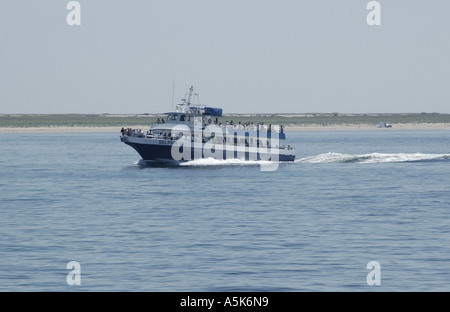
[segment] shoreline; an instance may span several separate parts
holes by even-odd
[[[109,133],[113,133],[115,132],[120,133],[121,127],[115,127],[107,126],[109,127],[79,126],[52,126],[48,127],[0,127],[0,134],[7,134],[22,133],[27,134],[50,133]],[[147,129],[148,125],[143,126],[135,126],[131,128],[138,129]]]
[[[389,131],[408,130],[412,131],[416,130],[450,130],[450,123],[404,123],[402,124],[396,124],[392,125],[392,128],[378,128],[374,125],[370,124],[350,124],[328,125],[287,125],[286,128],[287,131],[368,131],[372,130],[381,131]]]
[[[366,131],[370,130],[385,131],[410,130],[450,130],[450,123],[405,123],[403,124],[395,124],[390,128],[378,128],[374,125],[370,124],[351,124],[321,125],[317,124],[301,125],[293,124],[285,126],[286,131]],[[0,134],[29,133],[99,133],[103,132],[108,133],[120,132],[120,127],[116,127],[74,126],[50,126],[48,127],[0,127]],[[142,129],[143,131],[149,127],[148,125],[137,125],[129,128]]]

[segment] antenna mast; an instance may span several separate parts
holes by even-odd
[[[189,90],[189,93],[188,98],[186,103],[189,107],[191,103],[191,99],[192,95],[194,89],[192,85]]]
[[[175,84],[175,75],[173,79],[173,83],[172,98],[172,109],[173,111],[174,99]]]

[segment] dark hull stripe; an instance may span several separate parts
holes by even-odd
[[[135,149],[143,159],[147,161],[157,160],[161,161],[162,160],[174,161],[173,160],[171,152],[172,145],[158,145],[142,144],[131,142],[123,142],[128,145],[129,145]],[[295,161],[295,155],[285,155],[280,153],[278,156],[279,161]],[[256,153],[256,158],[253,152],[250,156],[247,151],[245,154],[245,160],[261,160],[260,153]],[[202,149],[195,149],[192,146],[191,151],[191,159],[195,159],[194,154],[195,150],[197,152],[196,155],[201,155],[204,157]],[[229,159],[231,155],[227,155],[224,150],[222,159]],[[237,151],[234,151],[233,158],[238,159],[238,155]]]

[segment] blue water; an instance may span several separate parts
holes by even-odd
[[[297,159],[295,163],[280,165],[276,171],[261,171],[258,164],[214,162],[193,163],[180,167],[157,166],[139,167],[139,156],[134,150],[120,142],[118,133],[24,134],[0,134],[0,291],[450,291],[450,131],[398,131],[378,129],[373,131],[313,132],[288,132],[288,139],[296,147]],[[69,261],[77,261],[81,268],[81,286],[69,286],[65,279],[72,270],[65,268]],[[371,270],[366,267],[371,260],[380,263],[380,285],[369,286],[366,279]]]

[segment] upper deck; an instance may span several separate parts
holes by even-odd
[[[244,122],[233,123],[233,121],[223,123],[220,119],[222,116],[222,109],[218,108],[209,107],[205,105],[196,104],[192,104],[191,100],[196,97],[198,98],[198,94],[194,92],[193,86],[191,86],[187,95],[186,99],[182,99],[182,103],[177,105],[175,111],[165,113],[166,117],[157,120],[157,122],[151,125],[150,132],[163,134],[169,132],[181,125],[187,127],[191,132],[196,128],[208,131],[215,127],[220,127],[224,135],[228,135],[258,137],[262,136],[269,138],[272,136],[272,132],[277,132],[279,140],[285,140],[284,127],[280,126],[265,125],[261,123],[256,124]]]

